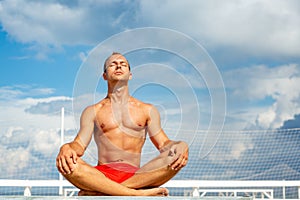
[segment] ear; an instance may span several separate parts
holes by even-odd
[[[132,78],[132,73],[130,71],[129,80],[133,79]]]
[[[107,80],[107,76],[105,71],[103,74],[104,75],[102,75],[104,80]]]

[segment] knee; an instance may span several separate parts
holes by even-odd
[[[186,142],[182,141],[177,141],[173,143],[171,147],[171,149],[175,150],[176,153],[181,153],[188,152],[189,148],[188,144]]]
[[[80,177],[84,172],[83,173],[84,167],[84,162],[80,160],[78,160],[77,163],[73,164],[71,169],[70,169],[69,173],[62,173],[62,174],[65,178],[74,177]]]
[[[74,167],[72,172],[71,173],[71,174],[76,175],[80,175],[80,174],[85,172],[83,171],[87,168],[84,166],[88,165],[83,161],[84,160],[78,159],[76,163],[75,165],[74,163]]]
[[[188,159],[189,148],[187,143],[183,141],[178,141],[174,142],[170,148],[168,153],[168,157],[172,158],[173,157],[181,156],[183,155],[185,159]]]
[[[182,141],[178,141],[178,144],[181,145],[186,146],[184,147],[188,148],[188,144],[186,142]]]

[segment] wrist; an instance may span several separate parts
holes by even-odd
[[[84,153],[84,149],[81,145],[81,144],[76,141],[72,141],[74,142],[69,143],[70,148],[75,151],[78,156],[81,157]]]
[[[174,142],[170,140],[166,140],[168,141],[164,142],[162,146],[159,150],[160,153],[162,153],[170,149]]]

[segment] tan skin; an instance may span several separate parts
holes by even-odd
[[[108,93],[106,98],[94,105],[87,107],[82,113],[79,132],[73,141],[62,146],[56,160],[56,164],[59,172],[63,174],[66,179],[76,186],[81,189],[79,195],[102,195],[125,196],[164,196],[168,195],[168,189],[159,187],[177,174],[179,170],[186,166],[188,158],[188,145],[183,142],[170,140],[162,129],[161,126],[159,113],[153,105],[144,103],[130,96],[128,89],[128,82],[132,77],[126,58],[118,53],[110,56],[106,63],[106,72],[102,74],[108,85]],[[109,179],[101,172],[85,162],[80,158],[84,153],[91,140],[93,133],[98,149],[98,165],[116,162],[123,162],[141,168],[134,175],[120,184]],[[140,167],[141,153],[147,133],[156,148],[160,151],[160,155],[147,163],[144,166]]]

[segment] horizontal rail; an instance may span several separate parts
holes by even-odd
[[[222,187],[227,188],[232,187],[236,187],[240,188],[245,187],[300,187],[300,181],[219,181],[215,180],[213,181],[193,180],[170,180],[170,181],[163,185],[166,187],[192,187],[205,188]]]
[[[285,199],[285,187],[298,187],[298,199],[300,199],[300,181],[221,181],[213,180],[215,181],[193,180],[171,180],[168,182],[161,186],[163,187],[172,188],[193,188],[192,196],[199,197],[202,190],[199,189],[208,189],[203,193],[207,193],[211,190],[207,188],[232,188],[236,189],[249,188],[257,188],[278,187],[283,188],[283,199]],[[31,196],[31,187],[59,187],[59,195],[67,195],[67,188],[71,187],[71,193],[78,189],[74,187],[71,183],[66,180],[18,180],[4,179],[0,179],[0,187],[23,187],[25,188],[24,192],[24,196]],[[271,195],[265,194],[269,199],[273,199],[273,193],[269,194]],[[221,189],[220,192],[223,190],[225,189]]]
[[[66,187],[69,186],[73,186],[71,183],[66,180],[28,180],[18,180],[4,179],[0,179],[0,187],[8,186],[9,187],[19,187],[17,186],[24,187],[28,187],[26,186],[33,187],[58,187],[62,186]]]

